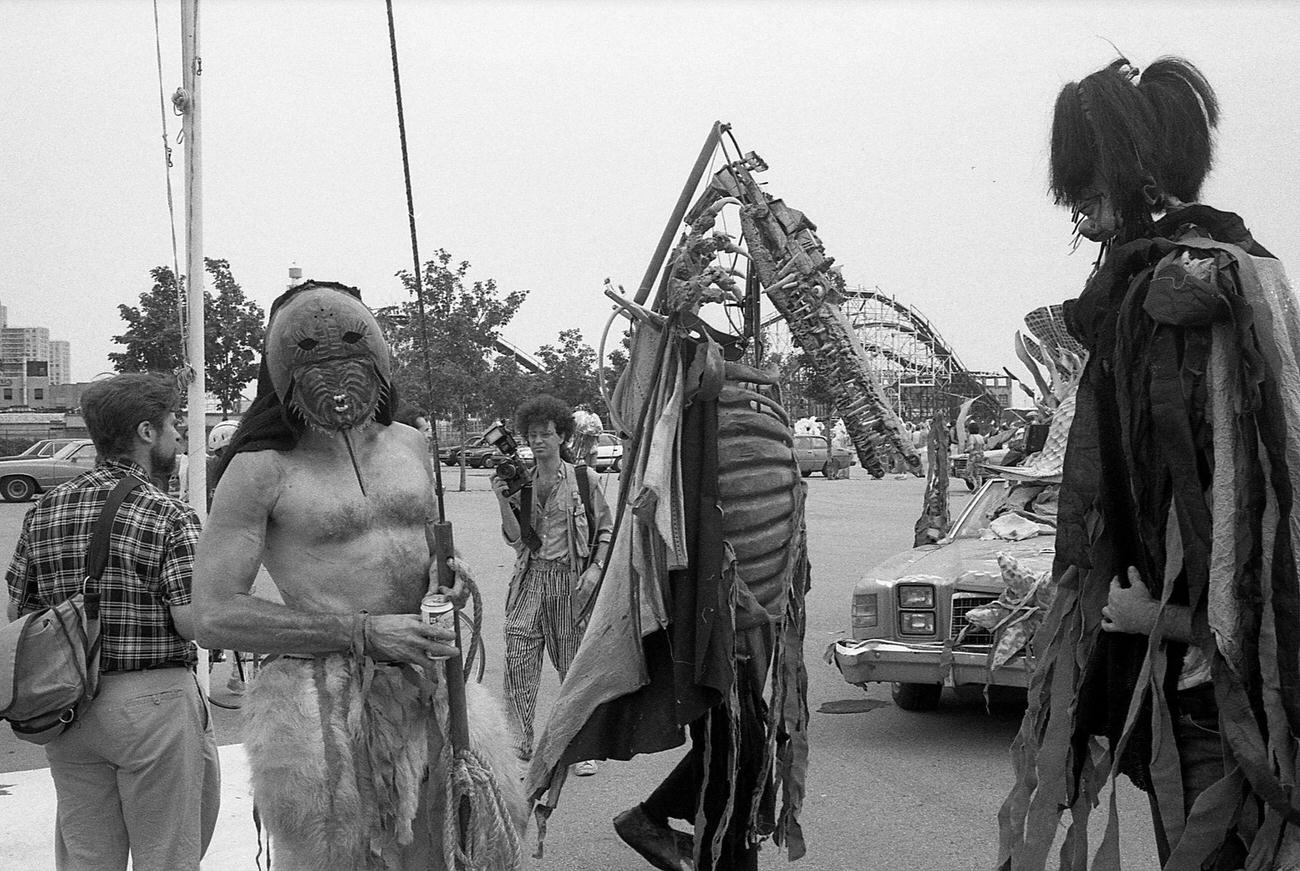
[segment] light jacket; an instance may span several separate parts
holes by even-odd
[[[586,512],[576,483],[576,466],[561,460],[562,473],[549,502],[551,506],[566,506],[570,571],[580,575],[588,566],[593,545],[604,545],[607,549],[612,537],[613,518],[595,475],[589,467],[582,467],[588,476],[591,507],[597,535],[590,537]],[[522,537],[511,539],[502,529],[503,538],[515,549],[517,556],[507,596],[507,604],[513,600],[522,579],[529,567],[534,554],[522,541]],[[536,501],[537,467],[531,471],[534,499],[532,517],[536,528],[543,512]],[[518,510],[522,490],[510,498],[512,505]]]

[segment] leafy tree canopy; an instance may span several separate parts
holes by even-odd
[[[257,376],[257,358],[263,342],[265,314],[257,303],[246,298],[231,272],[229,262],[223,259],[204,258],[209,280],[204,296],[205,377],[207,391],[217,397],[224,414],[237,410],[244,388]],[[117,372],[159,371],[170,372],[182,367],[184,338],[182,334],[179,315],[185,284],[183,276],[179,284],[170,266],[160,266],[150,270],[153,288],[141,294],[137,306],[119,305],[119,314],[128,326],[125,333],[112,337],[124,350],[108,354]]]
[[[581,331],[576,328],[560,331],[557,345],[546,344],[539,349],[537,356],[546,369],[545,390],[572,406],[585,405],[594,410],[601,410],[602,403],[597,383],[595,350],[584,342]]]
[[[511,321],[528,294],[526,290],[502,293],[493,279],[469,281],[470,262],[453,263],[452,256],[442,248],[423,266],[422,283],[425,318],[421,319],[415,295],[417,290],[414,274],[404,270],[397,273],[413,299],[380,313],[395,354],[395,378],[400,395],[436,414],[456,418],[488,411],[491,366],[488,360],[501,328]],[[428,339],[428,370],[426,375],[424,343]]]

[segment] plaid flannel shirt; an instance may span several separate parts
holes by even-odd
[[[190,604],[195,549],[200,529],[198,517],[190,507],[169,497],[150,482],[131,492],[121,505],[113,526],[107,563],[99,584],[101,596],[101,673],[193,664],[196,649],[176,633],[168,606]],[[128,459],[103,460],[96,468],[43,494],[26,516],[6,577],[9,594],[20,615],[56,604],[79,592],[85,577],[86,553],[95,523],[112,489],[130,471],[149,482],[143,467]]]

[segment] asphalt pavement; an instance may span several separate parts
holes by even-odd
[[[1007,749],[1020,721],[1016,713],[987,713],[981,700],[946,692],[940,709],[925,713],[904,712],[893,705],[887,686],[873,685],[865,692],[848,684],[821,658],[828,643],[846,634],[853,583],[872,565],[911,545],[914,522],[920,511],[924,481],[915,478],[870,480],[857,466],[848,481],[808,477],[807,513],[813,586],[809,596],[805,656],[810,679],[810,767],[803,821],[809,854],[794,867],[815,871],[868,871],[872,869],[940,869],[944,871],[989,871],[997,851],[997,810],[1011,783]],[[617,839],[608,821],[617,812],[644,798],[677,761],[679,750],[622,763],[603,763],[595,777],[570,779],[547,832],[545,859],[528,861],[528,868],[582,871],[649,868]],[[472,563],[485,601],[484,630],[488,659],[486,685],[499,693],[502,671],[502,606],[513,554],[499,538],[497,515],[486,472],[470,470],[462,493],[457,469],[445,470],[446,504],[460,552]],[[36,807],[4,788],[11,782],[41,785],[47,777],[43,750],[16,740],[0,726],[0,833],[24,832],[23,840],[38,843],[53,826],[52,804]],[[221,751],[226,768],[222,823],[205,869],[250,868],[255,848],[240,747],[228,746]],[[1126,785],[1120,788],[1121,835],[1126,867],[1156,867],[1145,798]],[[8,555],[16,541],[25,505],[0,504],[0,554]],[[239,712],[213,708],[220,744],[239,742]],[[0,848],[0,870],[53,867],[30,851],[20,861]],[[537,719],[543,723],[559,685],[546,666]],[[760,854],[761,869],[787,867],[783,853],[769,842]],[[951,490],[954,514],[970,496],[959,480]],[[214,667],[214,692],[225,684],[228,665]],[[1094,838],[1101,837],[1105,804],[1094,816]],[[617,475],[601,476],[612,492]]]

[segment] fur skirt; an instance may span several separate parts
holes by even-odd
[[[313,659],[279,658],[261,670],[246,699],[244,737],[256,805],[277,849],[276,866],[287,871],[297,868],[390,871],[406,868],[439,868],[442,864],[442,831],[445,809],[446,757],[443,753],[447,711],[438,668],[434,680],[415,667],[359,663],[349,656],[339,655]],[[486,754],[517,831],[522,832],[527,816],[518,763],[511,753],[496,750],[512,746],[503,712],[492,698],[471,684],[467,689],[472,745]],[[427,779],[433,754],[433,782]]]

